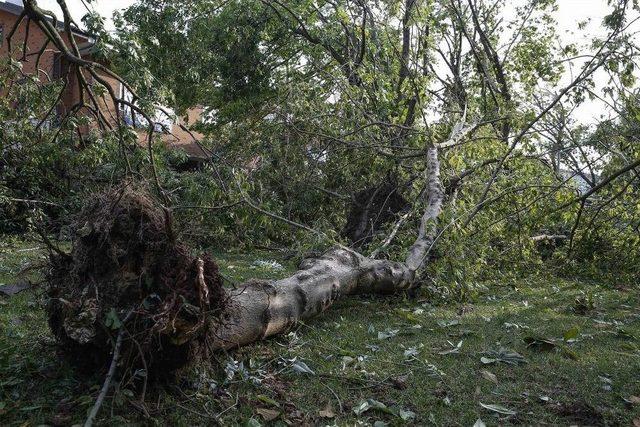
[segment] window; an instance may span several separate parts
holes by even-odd
[[[136,113],[129,105],[119,104],[119,108],[126,124],[138,128],[148,128],[148,123],[141,115]],[[156,110],[155,115],[152,119],[154,122],[154,131],[162,133],[171,133],[174,122],[175,122],[174,118],[166,114],[160,110]],[[122,84],[120,84],[119,97],[123,100],[130,103],[133,101],[133,94]],[[165,109],[169,114],[173,114],[172,109]]]

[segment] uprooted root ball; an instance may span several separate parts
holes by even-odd
[[[148,373],[170,372],[208,357],[207,344],[207,320],[222,313],[226,303],[216,263],[207,256],[193,257],[186,246],[175,239],[170,215],[142,184],[126,183],[90,199],[75,223],[75,235],[72,240],[72,252],[68,255],[52,254],[48,282],[49,303],[47,308],[50,326],[62,349],[78,365],[93,368],[108,363],[115,339],[122,330],[123,346],[121,363],[137,369],[146,368]]]

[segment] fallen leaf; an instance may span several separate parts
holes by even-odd
[[[257,408],[256,411],[264,420],[268,422],[274,420],[280,416],[280,411],[273,410],[264,408]]]
[[[315,372],[308,367],[304,362],[300,361],[296,361],[292,366],[292,369],[297,372],[306,374],[315,375]]]
[[[514,415],[517,413],[516,412],[505,407],[497,404],[485,404],[481,402],[480,401],[479,405],[486,409],[500,414],[507,415]]]
[[[514,351],[503,348],[501,348],[497,351],[493,350],[485,352],[487,356],[480,359],[483,364],[493,364],[498,362],[512,365],[516,365],[520,363],[527,363],[527,360],[520,354]]]
[[[398,415],[402,420],[406,421],[410,421],[414,419],[415,419],[416,415],[414,412],[408,410],[400,409],[398,411]]]
[[[399,330],[397,329],[395,330],[379,331],[377,336],[379,340],[382,340],[391,338],[396,336],[399,332]]]
[[[491,372],[487,370],[482,370],[481,373],[482,377],[496,384],[498,384],[497,376]]]
[[[324,409],[319,411],[319,416],[323,418],[334,418],[336,415],[333,410],[333,409],[330,404],[327,404],[325,408]]]
[[[437,354],[444,355],[460,353],[459,352],[463,343],[462,339],[461,341],[458,342],[453,348],[441,351]]]
[[[556,343],[554,340],[542,337],[531,336],[523,337],[523,340],[527,345],[528,348],[536,348],[536,349],[548,351],[556,348]]]
[[[453,326],[460,325],[460,320],[456,319],[452,319],[454,320],[441,320],[437,322],[440,327],[445,328]]]
[[[115,330],[119,329],[122,325],[122,324],[116,311],[113,307],[107,314],[104,321],[105,325],[111,329]]]
[[[359,416],[366,412],[371,410],[380,412],[396,416],[400,418],[405,421],[410,421],[415,419],[416,415],[414,412],[400,408],[396,407],[389,408],[388,406],[381,402],[374,399],[368,399],[361,402],[353,408],[353,412],[358,416]]]
[[[560,347],[561,353],[564,357],[574,360],[579,360],[579,357],[577,353],[571,349],[565,346]]]
[[[412,313],[408,313],[398,310],[396,312],[398,316],[399,316],[411,323],[419,323],[420,320],[413,314]]]
[[[271,398],[265,395],[261,394],[261,395],[256,396],[258,400],[262,401],[262,402],[276,407],[280,407],[280,405],[278,402]]]
[[[510,329],[529,329],[529,327],[525,325],[519,325],[521,324],[505,322],[504,325],[505,328]]]
[[[563,335],[564,340],[567,341],[574,339],[579,335],[579,328],[576,326],[566,331]]]
[[[349,366],[355,363],[356,361],[356,359],[350,356],[343,356],[342,361],[342,370],[344,370]]]
[[[474,427],[486,427],[486,425],[481,419],[477,419],[473,426]]]
[[[364,413],[370,410],[375,410],[386,413],[393,413],[385,404],[374,399],[368,399],[361,402],[352,409],[354,413],[359,416]]]
[[[637,418],[633,420],[633,427],[640,427],[640,418]]]
[[[407,384],[408,376],[404,375],[400,375],[402,376],[392,377],[389,379],[393,385],[395,389],[403,390],[407,388]]]
[[[257,419],[253,418],[252,418],[248,420],[245,425],[248,427],[261,427],[262,425]]]
[[[628,400],[628,401],[633,404],[640,405],[640,397],[631,395]]]
[[[599,379],[602,381],[603,385],[602,384],[602,389],[606,391],[612,391],[612,386],[613,382],[610,378],[603,376],[599,376]]]
[[[28,289],[32,287],[31,283],[27,280],[23,280],[18,282],[14,284],[6,285],[0,285],[0,293],[4,294],[8,296],[12,296],[23,291]]]

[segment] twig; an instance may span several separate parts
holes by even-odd
[[[59,207],[63,207],[60,204],[52,202],[40,200],[30,199],[26,199],[9,197],[5,199],[14,202],[30,204],[42,204]]]
[[[182,409],[192,413],[201,417],[202,418],[210,419],[215,421],[217,425],[221,425],[219,418],[215,415],[213,414],[203,413],[182,405],[181,404],[176,402],[176,405]]]
[[[399,230],[410,215],[412,211],[408,211],[403,215],[400,218],[395,224],[391,232],[382,244],[382,245],[373,251],[370,256],[372,258],[376,258],[378,254],[388,246],[392,242]]]
[[[334,390],[328,386],[328,385],[323,382],[320,382],[321,384],[331,392],[338,402],[339,408],[340,413],[343,413],[343,408],[341,400]]]
[[[110,367],[106,377],[99,395],[88,417],[84,424],[84,427],[91,427],[100,409],[108,391],[116,369],[120,354],[120,350],[124,333],[124,329],[121,329],[118,334]]]
[[[84,424],[84,427],[90,427],[92,426],[110,387],[111,382],[114,376],[120,355],[120,351],[125,330],[124,329],[124,324],[129,318],[133,311],[132,309],[127,315],[122,323],[122,325],[118,334],[114,348],[112,360],[106,377],[99,395],[91,411]]]

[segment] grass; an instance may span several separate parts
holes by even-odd
[[[526,278],[495,281],[472,286],[471,300],[465,304],[396,297],[349,298],[338,302],[322,316],[297,326],[289,334],[219,356],[220,369],[211,371],[198,366],[176,382],[159,385],[149,392],[144,406],[150,417],[144,417],[136,390],[120,388],[105,402],[99,417],[101,424],[186,425],[213,424],[216,420],[225,425],[289,424],[344,425],[472,425],[480,418],[487,425],[518,423],[528,424],[631,425],[640,415],[640,405],[629,402],[640,395],[640,297],[636,289],[621,289],[533,274]],[[37,288],[8,298],[0,296],[0,425],[81,424],[96,397],[105,373],[80,374],[59,359],[43,313],[41,292]],[[281,260],[284,270],[253,264],[257,259],[271,260],[274,256],[260,252],[247,255],[218,255],[224,276],[236,281],[285,275],[292,266]],[[30,250],[38,244],[4,239],[0,246],[0,283],[14,283],[20,270],[43,259],[43,250]],[[502,348],[521,354],[527,361],[516,365],[501,363],[484,364],[481,359]],[[386,406],[356,415],[354,409],[369,398]],[[28,270],[23,276],[37,281],[38,270]],[[512,414],[503,414],[481,407],[481,403]],[[524,339],[535,339],[538,345],[528,346]],[[298,372],[306,365],[313,373]]]

